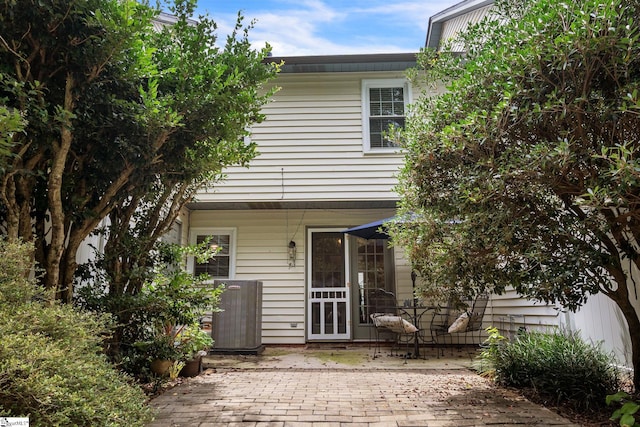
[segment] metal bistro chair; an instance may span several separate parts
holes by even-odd
[[[391,334],[393,339],[391,353],[393,356],[395,350],[399,353],[400,346],[406,343],[405,359],[411,356],[409,349],[409,343],[418,330],[410,321],[408,314],[397,306],[396,298],[393,293],[382,289],[375,289],[370,293],[369,300],[371,311],[370,315],[375,333],[375,345],[373,358],[375,359],[380,353],[381,336]]]
[[[467,346],[470,344],[480,344],[480,337],[482,329],[483,318],[488,304],[489,295],[484,293],[476,296],[475,300],[466,302],[466,308],[462,309],[448,306],[436,311],[433,316],[430,328],[433,341],[438,350],[438,357],[441,352],[444,356],[444,346],[446,346],[447,339],[452,346],[454,333],[458,336],[457,344]],[[459,338],[463,338],[462,343]]]

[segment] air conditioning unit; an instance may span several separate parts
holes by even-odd
[[[262,335],[262,282],[254,280],[216,280],[213,285],[226,287],[220,298],[220,312],[213,313],[212,320],[212,336],[214,343],[211,353],[258,354],[264,349],[261,341]]]

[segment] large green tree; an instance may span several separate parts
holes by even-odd
[[[131,227],[138,227],[138,235],[152,242],[167,229],[185,203],[192,199],[197,188],[222,177],[221,170],[229,164],[244,164],[256,154],[254,146],[241,141],[251,123],[262,119],[259,110],[270,96],[259,87],[276,73],[276,67],[261,63],[269,49],[251,50],[240,15],[235,31],[219,46],[213,22],[205,17],[194,21],[195,0],[178,0],[171,9],[177,17],[176,24],[155,30],[152,19],[159,13],[144,2],[129,0],[55,0],[48,2],[3,0],[0,4],[0,101],[11,110],[19,111],[27,123],[22,133],[13,135],[13,147],[6,168],[0,172],[0,226],[5,235],[36,243],[36,260],[44,269],[43,285],[57,291],[58,299],[71,300],[77,251],[84,239],[108,216],[111,220],[110,244],[124,257],[120,243]]]
[[[274,76],[277,68],[262,61],[268,55],[268,49],[254,50],[247,37],[251,25],[243,28],[241,16],[234,30],[220,47],[217,46],[216,23],[202,15],[195,23],[191,18],[196,3],[184,2],[170,9],[178,21],[151,34],[153,45],[157,47],[152,56],[153,61],[160,70],[166,70],[153,89],[180,117],[179,126],[173,129],[159,160],[136,170],[131,180],[137,185],[127,190],[127,197],[119,200],[109,214],[108,239],[99,267],[106,273],[110,295],[136,295],[153,273],[155,250],[160,237],[169,230],[181,209],[192,200],[199,189],[213,185],[224,178],[223,167],[236,164],[245,165],[256,155],[255,144],[244,141],[248,126],[264,118],[259,110],[272,93],[261,89],[261,83]]]
[[[455,54],[450,47],[438,52],[426,51],[420,56],[424,77],[447,86],[447,92],[439,96],[425,96],[415,105],[406,134],[406,164],[399,178],[403,209],[419,219],[395,230],[396,243],[405,246],[416,269],[422,274],[425,294],[452,297],[486,291],[501,293],[510,286],[528,298],[559,304],[572,311],[583,305],[590,294],[601,292],[618,304],[630,332],[635,387],[640,386],[640,323],[637,298],[640,257],[640,2],[627,0],[566,2],[561,0],[499,1],[495,3],[492,16],[468,29],[462,37],[466,55]]]

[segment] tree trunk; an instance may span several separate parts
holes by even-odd
[[[8,177],[3,180],[1,191],[2,191],[0,199],[3,203],[7,212],[6,217],[6,225],[5,223],[7,237],[11,240],[17,239],[19,234],[19,209],[15,200],[15,184],[12,177]]]
[[[628,299],[626,299],[625,303],[621,304],[616,300],[621,310],[628,325],[628,329],[631,343],[633,372],[634,370],[633,379],[633,386],[636,391],[640,390],[640,321],[634,307],[630,304]]]
[[[71,130],[70,114],[73,110],[74,104],[73,96],[74,80],[71,74],[67,74],[65,88],[64,111],[60,114],[67,114],[60,126],[60,143],[53,142],[53,157],[50,169],[47,190],[47,196],[51,227],[51,235],[45,268],[45,288],[55,289],[59,296],[69,290],[61,289],[60,263],[63,257],[66,236],[65,229],[65,214],[62,202],[62,181],[68,155],[73,137]]]
[[[78,265],[76,261],[77,252],[82,241],[78,236],[70,237],[66,249],[65,247],[64,255],[61,259],[60,284],[60,295],[59,299],[64,302],[71,303],[73,298],[74,287],[73,284],[76,270]]]
[[[634,372],[633,377],[633,385],[635,391],[640,390],[640,319],[636,310],[629,298],[629,291],[626,280],[626,275],[620,269],[613,274],[618,285],[617,289],[607,294],[616,304],[620,309],[627,323],[631,344],[632,356],[632,363]]]

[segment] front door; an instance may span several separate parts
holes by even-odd
[[[345,254],[348,250],[348,245],[344,235],[340,230],[317,229],[308,229],[308,235],[310,262],[307,281],[308,285],[308,340],[347,340],[351,337],[350,306],[349,301],[350,295],[347,279],[349,275],[349,269]]]

